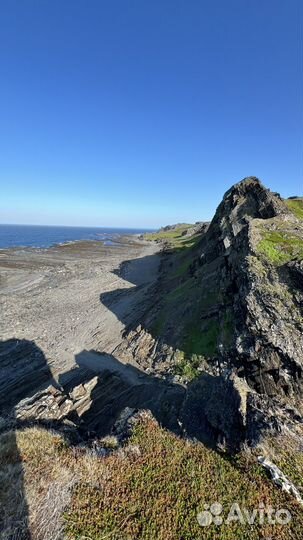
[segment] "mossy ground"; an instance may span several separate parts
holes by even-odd
[[[180,357],[180,351],[178,359],[174,366],[174,373],[180,376],[187,381],[191,381],[199,375],[203,362],[203,360],[200,355],[189,354],[189,356],[184,354],[183,350]]]
[[[219,324],[217,318],[210,318],[202,324],[197,315],[187,325],[185,329],[186,335],[183,346],[185,352],[189,354],[212,356],[216,354],[219,338]]]
[[[297,233],[283,230],[282,226],[279,230],[267,230],[261,227],[260,230],[262,237],[257,247],[258,252],[270,262],[276,265],[284,264],[293,259],[303,259],[303,243],[302,232]]]
[[[289,199],[285,200],[285,202],[287,206],[293,213],[297,218],[302,219],[303,219],[303,198],[299,198],[295,199]]]
[[[194,225],[187,224],[183,224],[174,229],[166,231],[162,230],[155,233],[147,233],[144,235],[144,239],[150,241],[160,241],[166,244],[166,249],[170,249],[176,251],[181,251],[187,248],[190,248],[194,246],[196,242],[200,239],[200,235],[195,235],[187,237],[182,234],[189,229]]]
[[[174,370],[176,374],[183,376],[186,380],[190,380],[199,373],[199,368],[205,359],[216,356],[220,348],[228,349],[233,345],[234,331],[234,320],[231,308],[223,305],[227,297],[223,298],[219,290],[214,288],[209,280],[205,287],[193,277],[187,274],[179,285],[175,282],[170,284],[171,290],[162,294],[161,305],[151,330],[154,337],[161,337],[166,335],[167,328],[172,328],[172,321],[177,317],[179,321],[177,331],[173,334],[176,340],[175,345],[183,354],[182,362],[176,363]]]
[[[17,534],[23,501],[20,495],[23,490],[28,510],[32,540],[57,538],[59,533],[67,540],[100,540],[109,538],[119,540],[197,540],[254,540],[267,538],[301,540],[303,536],[303,520],[302,509],[291,497],[279,490],[267,477],[256,461],[256,455],[244,451],[236,457],[220,454],[199,443],[182,439],[162,428],[151,418],[145,414],[137,424],[130,439],[122,449],[115,450],[107,457],[99,457],[82,447],[78,449],[69,446],[60,435],[41,428],[28,428],[23,431],[10,432],[0,436],[0,499],[3,516],[11,518],[11,526],[1,538],[7,540],[11,531]],[[197,514],[216,501],[223,505],[222,515],[225,521],[232,504],[236,503],[250,511],[258,509],[260,504],[277,509],[285,508],[291,513],[292,519],[287,525],[253,524],[234,522],[202,527],[198,523]],[[302,487],[303,462],[301,449],[292,447],[288,441],[276,440],[278,464]],[[272,451],[274,446],[269,442]]]
[[[287,496],[274,487],[252,457],[244,454],[232,459],[208,449],[201,444],[183,441],[148,419],[137,425],[129,444],[129,450],[123,458],[115,454],[106,460],[107,473],[104,479],[104,471],[96,477],[94,485],[79,484],[74,492],[70,509],[66,512],[67,528],[67,537],[71,540],[79,540],[83,537],[99,540],[107,536],[118,539],[155,540],[203,539],[222,540],[251,540],[271,537],[277,539],[288,538],[299,539],[303,533],[303,520],[300,507]],[[232,503],[238,502],[241,507],[251,510],[259,507],[260,503],[275,508],[288,508],[293,517],[291,524],[282,526],[260,525],[242,525],[238,523],[224,524],[219,527],[214,525],[202,528],[197,521],[197,514],[216,501],[223,505],[223,518],[227,514]]]
[[[155,338],[162,339],[174,348],[178,348],[183,356],[181,361],[175,363],[174,372],[189,381],[199,374],[199,369],[206,358],[212,358],[218,353],[219,347],[227,348],[231,346],[234,334],[234,330],[232,313],[229,308],[223,308],[227,296],[222,297],[219,285],[213,278],[217,273],[212,263],[199,268],[199,260],[200,256],[199,245],[201,238],[199,234],[184,240],[181,232],[172,231],[175,244],[170,241],[168,245],[170,255],[166,263],[166,268],[161,279],[161,297],[155,318],[149,330]],[[171,234],[171,231],[162,231],[160,235]],[[198,270],[198,275],[192,271],[194,267]],[[174,320],[178,320],[178,325],[174,328]],[[182,243],[186,240],[186,244]]]
[[[97,457],[84,450],[76,451],[65,444],[61,437],[42,429],[28,429],[17,436],[18,451],[24,470],[24,481],[30,510],[34,508],[36,500],[47,499],[54,483],[60,482],[60,490],[71,491],[67,505],[62,511],[64,537],[68,540],[100,540],[108,538],[118,540],[194,540],[198,539],[221,540],[253,540],[269,538],[301,540],[303,533],[303,518],[301,509],[295,501],[272,484],[250,453],[243,453],[235,458],[220,454],[200,444],[181,439],[161,427],[148,416],[139,421],[130,440],[122,450],[116,451],[106,458]],[[222,516],[225,520],[232,504],[236,503],[250,511],[258,509],[260,504],[278,509],[285,508],[291,512],[292,520],[286,525],[252,524],[235,522],[200,527],[196,515],[215,502],[223,504]],[[3,437],[0,449],[1,475],[15,458],[8,451],[7,441],[3,459]],[[39,532],[37,528],[32,536],[33,540],[39,539]],[[42,516],[36,515],[36,527]],[[49,499],[48,504],[52,506],[54,501]]]

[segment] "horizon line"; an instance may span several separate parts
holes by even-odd
[[[114,226],[110,226],[88,225],[76,225],[44,224],[40,224],[20,223],[0,223],[0,225],[8,226],[41,227],[50,227],[73,228],[91,228],[98,229],[129,230],[146,230],[146,231],[150,230],[152,231],[156,229],[156,227],[135,227],[119,226],[121,227]]]

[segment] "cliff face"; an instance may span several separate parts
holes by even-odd
[[[129,332],[129,347],[144,363],[144,357],[152,355],[159,364],[171,356],[172,350],[177,349],[189,359],[194,355],[228,366],[234,366],[257,391],[269,394],[299,392],[301,388],[301,373],[303,352],[302,331],[302,287],[303,223],[292,214],[278,194],[270,193],[257,178],[249,177],[232,187],[225,195],[208,229],[198,237],[194,247],[167,259],[159,284],[157,301],[140,324],[138,331]]]
[[[243,430],[254,438],[256,416],[254,411],[260,407],[264,414],[258,422],[271,427],[283,408],[291,406],[297,415],[303,390],[302,376],[303,358],[303,284],[302,276],[303,242],[303,221],[297,218],[281,197],[265,188],[257,178],[249,177],[232,187],[225,195],[209,227],[196,236],[196,241],[191,247],[166,256],[154,303],[137,328],[129,331],[119,353],[127,359],[135,359],[142,367],[159,372],[164,376],[177,374],[176,380],[197,378],[202,371],[218,377],[222,386],[221,377],[228,379],[232,373],[247,385],[245,401],[246,417],[242,417]],[[201,419],[206,409],[202,404],[197,414]],[[195,406],[200,391],[195,390]],[[218,427],[216,422],[212,426],[215,431]],[[194,414],[192,408],[187,416]],[[219,399],[216,410],[220,410]]]
[[[209,282],[215,280],[223,299],[223,305],[218,308],[219,324],[224,325],[224,318],[228,312],[232,334],[229,345],[222,341],[218,344],[221,355],[228,364],[235,366],[240,375],[244,375],[250,385],[259,392],[272,396],[278,393],[288,395],[302,392],[303,333],[302,314],[302,288],[293,275],[300,273],[300,264],[298,260],[303,255],[303,224],[293,216],[279,196],[264,188],[256,178],[248,178],[236,185],[225,194],[208,231],[201,243],[200,263],[202,267],[196,271],[197,280],[208,275]],[[208,266],[216,261],[218,276],[212,277]]]

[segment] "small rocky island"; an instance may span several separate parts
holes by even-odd
[[[211,223],[179,224],[129,241],[113,259],[102,258],[96,245],[84,246],[77,253],[77,245],[32,254],[38,279],[28,280],[15,291],[5,282],[0,291],[4,309],[9,309],[9,323],[4,326],[0,348],[0,468],[10,506],[0,498],[6,510],[0,522],[6,538],[13,538],[14,523],[19,522],[20,538],[46,539],[156,538],[174,540],[181,538],[232,538],[211,526],[205,536],[195,516],[203,506],[225,497],[228,502],[246,495],[245,504],[269,503],[282,506],[297,517],[283,528],[241,525],[240,533],[230,527],[233,538],[301,538],[303,533],[302,507],[303,345],[303,199],[296,197],[286,200],[266,189],[256,177],[249,177],[234,185],[224,196]],[[26,271],[30,261],[7,249],[0,261],[7,277],[8,266],[18,263],[18,272]],[[161,498],[166,501],[167,519],[164,523],[156,517]],[[70,303],[75,323],[55,322],[68,309]],[[29,325],[33,305],[41,317]],[[21,330],[12,323],[20,309]],[[12,485],[19,486],[18,496],[13,493]],[[149,496],[152,506],[142,500]],[[33,502],[40,492],[40,503]]]

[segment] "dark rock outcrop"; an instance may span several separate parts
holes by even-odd
[[[230,377],[214,376],[204,373],[189,385],[183,405],[181,413],[181,419],[187,434],[191,437],[195,437],[200,440],[209,445],[219,445],[229,450],[236,451],[245,439],[247,416],[247,396],[249,392],[249,388],[244,381],[235,376]]]
[[[178,367],[180,357],[183,364],[199,363],[211,375],[221,375],[226,369],[234,371],[250,388],[253,394],[261,395],[261,404],[270,403],[277,417],[285,402],[301,410],[300,400],[303,392],[303,296],[302,291],[303,223],[293,215],[279,195],[265,188],[257,178],[249,177],[232,187],[225,195],[207,231],[187,256],[192,258],[184,275],[178,268],[179,254],[175,262],[170,258],[158,290],[158,302],[138,328],[131,330],[119,352],[127,358],[135,357],[141,365],[161,372],[174,371],[174,364]],[[272,430],[273,425],[264,409],[264,416],[258,418],[259,425]],[[199,402],[207,417],[209,413],[205,403]],[[217,404],[220,409],[219,390]],[[255,432],[250,423],[250,433]],[[250,418],[257,420],[252,412]],[[157,329],[160,325],[161,334]]]
[[[184,230],[182,234],[182,236],[186,237],[190,237],[194,236],[198,234],[202,234],[201,235],[206,233],[209,227],[210,223],[208,222],[198,222],[189,228]]]

